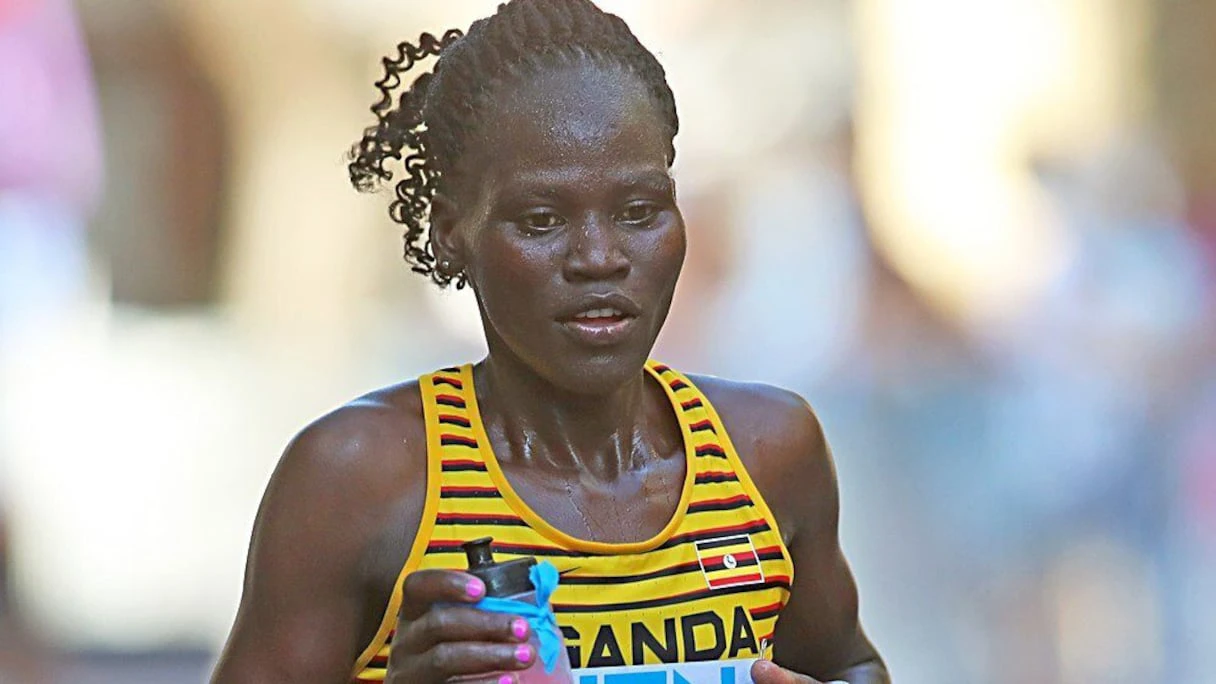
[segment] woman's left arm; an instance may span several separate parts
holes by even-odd
[[[721,383],[711,396],[752,478],[775,515],[785,537],[795,568],[790,600],[781,613],[774,634],[774,662],[759,661],[751,673],[756,684],[805,684],[842,681],[851,684],[889,684],[890,677],[882,660],[860,626],[857,587],[838,540],[839,496],[833,460],[818,420],[807,403],[795,394],[768,386]]]
[[[862,630],[857,615],[857,589],[843,556],[837,551],[837,559],[829,564],[799,562],[799,554],[791,549],[795,559],[796,577],[790,602],[782,612],[774,639],[774,661],[757,661],[752,670],[754,684],[813,684],[843,682],[850,684],[890,684],[891,679],[881,658]],[[823,574],[811,569],[814,564],[822,568]],[[808,581],[799,582],[799,575]]]
[[[819,681],[842,681],[851,684],[888,684],[891,680],[878,653],[864,633],[859,620],[857,586],[840,545],[838,529],[839,515],[839,493],[833,460],[818,420],[806,402],[798,398],[787,414],[783,444],[764,456],[771,468],[783,473],[783,481],[799,485],[791,495],[780,497],[781,515],[791,527],[789,548],[795,570],[790,600],[781,614],[774,637],[774,664],[761,664],[752,672],[755,684],[806,684]]]

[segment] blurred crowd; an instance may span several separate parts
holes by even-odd
[[[835,454],[842,489],[844,545],[860,581],[863,620],[899,682],[1216,682],[1216,144],[1207,133],[1216,100],[1202,85],[1216,63],[1216,10],[1201,3],[926,0],[913,19],[899,0],[607,1],[663,60],[682,112],[676,173],[690,238],[689,259],[656,356],[685,370],[778,384],[800,391],[817,410]],[[366,123],[376,56],[396,41],[492,12],[494,2],[413,3],[270,0],[260,3],[0,1],[0,682],[200,681],[234,613],[253,510],[282,444],[307,420],[360,392],[481,353],[477,319],[468,293],[437,293],[402,265],[383,199],[359,198],[345,186],[342,152]]]

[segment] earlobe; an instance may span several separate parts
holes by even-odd
[[[450,198],[437,193],[432,200],[429,238],[436,261],[436,268],[445,275],[454,276],[458,274],[464,269],[465,259],[465,248],[463,239],[458,228],[458,212],[455,204]]]

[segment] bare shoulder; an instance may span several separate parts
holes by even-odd
[[[364,586],[391,583],[404,561],[408,546],[399,541],[412,539],[419,523],[426,495],[426,429],[418,383],[410,381],[371,392],[342,406],[311,423],[290,441],[268,485],[254,533],[256,546],[260,534],[272,529],[280,539],[332,551],[334,558],[345,558],[351,565],[345,570],[358,572],[358,583]]]
[[[268,498],[285,488],[301,488],[302,492],[281,492],[285,494],[310,494],[352,505],[356,511],[362,502],[372,504],[400,493],[402,484],[416,479],[425,473],[426,442],[421,400],[416,380],[374,391],[345,404],[309,424],[291,440],[279,463],[268,489]]]
[[[293,438],[285,450],[266,489],[252,535],[242,598],[237,617],[213,682],[340,680],[348,676],[353,661],[375,633],[419,522],[426,492],[425,425],[417,383],[406,383],[367,394],[314,421]]]
[[[839,505],[835,472],[830,451],[819,419],[807,401],[797,393],[767,384],[732,381],[711,376],[690,376],[717,411],[745,467],[776,516],[788,542],[801,531],[835,529]]]
[[[709,399],[724,422],[737,446],[747,442],[761,442],[765,448],[766,460],[791,458],[800,459],[807,457],[807,451],[825,451],[826,445],[818,418],[806,400],[795,392],[767,384],[733,381],[712,376],[689,376]]]

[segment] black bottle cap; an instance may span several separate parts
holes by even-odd
[[[534,587],[530,578],[530,571],[537,561],[532,557],[521,558],[498,563],[493,560],[492,537],[483,537],[465,543],[461,545],[466,554],[468,565],[468,572],[482,580],[486,586],[488,597],[505,597],[533,591]]]

